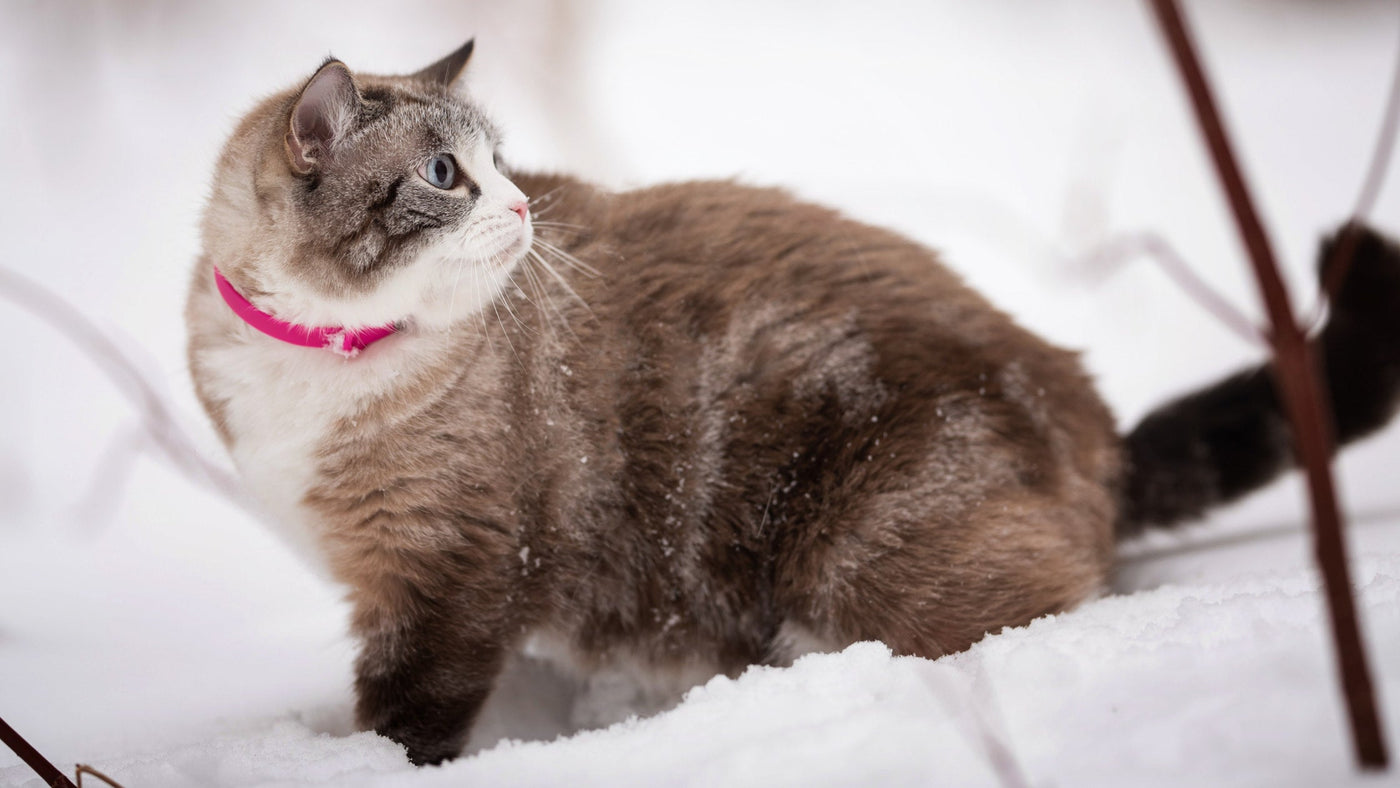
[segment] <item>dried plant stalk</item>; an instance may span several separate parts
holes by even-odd
[[[21,758],[46,784],[55,788],[78,788],[70,780],[0,717],[0,740]]]
[[[1340,514],[1330,466],[1333,449],[1332,428],[1327,418],[1327,395],[1318,379],[1318,357],[1296,319],[1267,237],[1255,211],[1194,48],[1175,0],[1153,0],[1153,8],[1171,49],[1248,253],[1271,325],[1274,376],[1294,432],[1295,448],[1304,467],[1310,494],[1315,552],[1322,575],[1356,756],[1364,769],[1384,769],[1388,762],[1365,651],[1358,626]]]

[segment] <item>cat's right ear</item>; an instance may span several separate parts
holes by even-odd
[[[410,78],[440,86],[450,88],[460,77],[471,57],[474,47],[474,39],[471,39],[452,53],[433,64],[413,74]]]
[[[344,63],[332,59],[323,64],[303,88],[291,113],[285,139],[288,162],[292,170],[299,175],[307,175],[314,170],[317,162],[327,156],[335,145],[349,130],[360,109],[360,98],[350,73]]]

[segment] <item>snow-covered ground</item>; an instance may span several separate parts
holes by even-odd
[[[610,2],[194,3],[130,0],[121,3],[17,2],[0,8],[0,265],[35,277],[79,306],[157,379],[209,456],[224,459],[189,390],[180,317],[207,177],[223,137],[256,96],[305,76],[329,50],[362,70],[414,70],[477,34],[474,89],[497,110],[515,163],[572,170],[617,187],[685,177],[727,177],[787,187],[938,247],[953,267],[1029,326],[1084,355],[1125,426],[1163,398],[1258,357],[1145,263],[1087,273],[1072,258],[1117,232],[1152,230],[1169,238],[1209,281],[1252,315],[1259,312],[1234,234],[1145,4],[1117,2]],[[1287,480],[1196,527],[1126,545],[1115,594],[937,661],[893,657],[876,643],[708,683],[669,713],[555,738],[627,707],[626,685],[595,684],[575,702],[562,680],[527,662],[509,676],[478,729],[474,755],[438,769],[414,770],[393,743],[353,730],[345,607],[250,516],[142,449],[135,410],[78,351],[27,312],[0,301],[0,715],[57,763],[90,762],[129,786],[786,784],[1299,785],[1374,784],[1354,776],[1296,480]],[[1310,302],[1314,244],[1349,211],[1368,159],[1400,30],[1400,8],[1386,2],[1196,2],[1187,5],[1299,303]],[[1366,632],[1393,753],[1400,744],[1400,427],[1348,452],[1339,464]],[[1400,163],[1393,164],[1374,222],[1400,235]],[[0,785],[40,785],[15,756],[0,751]]]

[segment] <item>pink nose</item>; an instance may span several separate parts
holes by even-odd
[[[524,222],[527,218],[529,209],[527,202],[522,201],[510,206],[510,209],[516,213]]]

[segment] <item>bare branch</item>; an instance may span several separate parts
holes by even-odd
[[[0,717],[0,740],[5,744],[48,785],[57,788],[78,788],[70,780]]]
[[[1143,256],[1157,264],[1169,278],[1195,302],[1249,344],[1257,346],[1267,346],[1266,338],[1256,325],[1227,299],[1200,277],[1165,238],[1153,232],[1146,231],[1114,237],[1085,253],[1080,259],[1082,265],[1106,267],[1124,263],[1137,256]]]
[[[984,705],[963,683],[953,680],[954,675],[940,670],[938,664],[930,664],[921,674],[924,683],[934,694],[949,713],[956,729],[973,745],[979,747],[1002,788],[1027,788],[1030,784],[1010,744],[984,712],[989,711],[995,716],[995,703],[988,698]]]
[[[1330,467],[1333,446],[1332,427],[1327,417],[1327,395],[1319,381],[1317,356],[1295,317],[1270,244],[1252,202],[1192,42],[1175,0],[1153,0],[1153,8],[1176,62],[1244,242],[1271,324],[1275,380],[1292,424],[1296,449],[1305,467],[1311,501],[1316,558],[1321,569],[1356,754],[1364,769],[1385,769],[1388,759],[1375,701],[1366,654],[1358,626],[1340,514]]]
[[[100,771],[86,764],[77,764],[75,771],[77,782],[76,788],[83,788],[83,776],[87,774],[101,780],[114,788],[122,788],[121,785]]]

